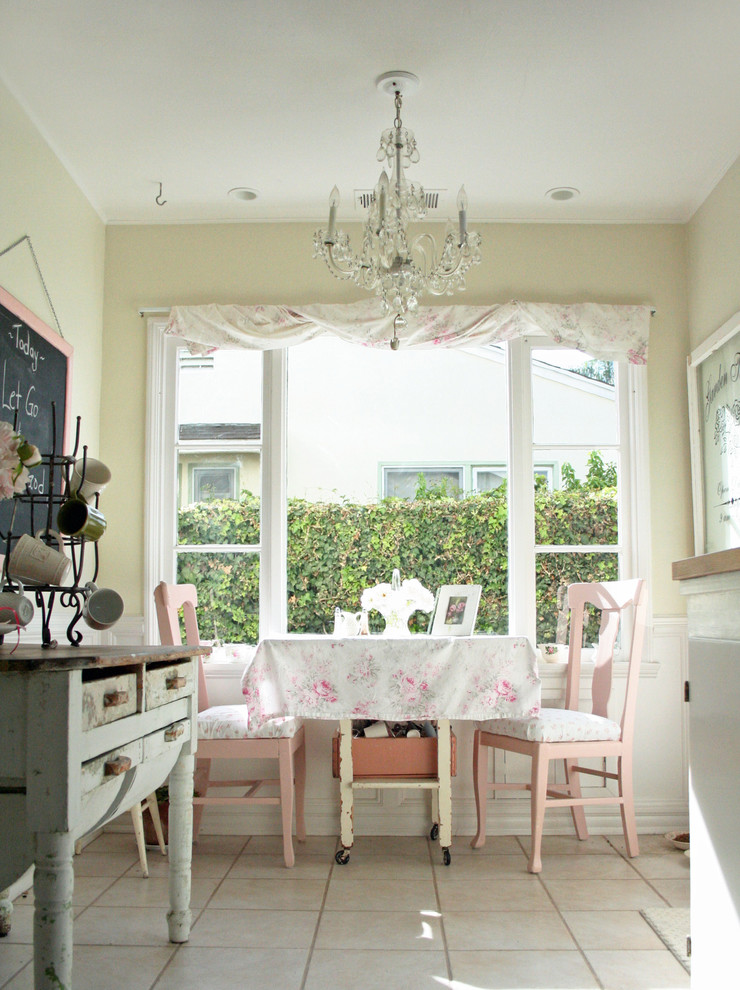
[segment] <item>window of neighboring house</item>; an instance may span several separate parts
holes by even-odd
[[[443,488],[447,493],[459,498],[464,492],[463,467],[444,467],[421,465],[410,466],[382,466],[382,497],[397,497],[407,499],[413,499],[419,489]]]
[[[495,616],[476,628],[529,635],[533,642],[555,640],[562,585],[570,580],[595,580],[649,573],[645,399],[646,369],[602,362],[585,371],[560,348],[544,346],[544,338],[514,340],[507,347],[393,352],[322,337],[287,351],[217,351],[209,369],[177,365],[178,343],[152,321],[150,362],[149,471],[153,479],[147,516],[149,580],[194,580],[208,616],[202,635],[209,639],[223,609],[245,642],[279,632],[331,630],[334,604],[356,610],[361,587],[389,578],[396,555],[410,562],[402,575],[440,584],[435,567],[447,558],[451,567],[482,540],[455,537],[454,505],[466,511],[493,498],[505,479],[498,522],[497,590],[484,589],[484,597],[498,596]],[[420,487],[442,515],[414,556],[414,525],[393,529],[388,519],[365,529],[383,503],[378,500],[379,464],[381,493],[412,497]],[[229,490],[222,475],[212,497],[179,510],[158,493],[175,490],[178,469],[193,461],[193,454],[215,458],[196,467],[212,471],[239,462],[239,485]],[[252,438],[193,435],[196,424],[252,424]],[[220,374],[234,375],[230,386],[218,386]],[[362,571],[369,560],[377,561],[377,574]],[[211,509],[231,506],[215,522]]]
[[[238,466],[194,465],[190,467],[191,475],[191,502],[201,502],[216,499],[236,499],[238,489]]]

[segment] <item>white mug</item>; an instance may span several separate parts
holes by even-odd
[[[35,537],[23,533],[10,553],[8,561],[8,574],[24,585],[62,585],[71,566],[71,560],[64,554],[62,538],[55,530],[39,530]],[[52,537],[60,549],[55,549],[37,537],[44,535]]]
[[[83,470],[83,459],[78,459],[75,463],[70,480],[70,492],[86,500],[101,492],[111,480],[111,470],[101,461],[88,457],[84,461],[84,481],[82,480]]]
[[[379,721],[367,726],[364,730],[364,736],[367,738],[377,738],[388,737],[390,734],[385,721]]]
[[[107,588],[99,588],[92,582],[88,582],[85,586],[85,602],[82,615],[87,625],[96,630],[105,630],[114,625],[121,617],[124,611],[124,603],[120,594],[113,589]]]
[[[19,626],[25,626],[32,620],[34,613],[34,606],[30,599],[23,594],[23,589],[21,584],[14,585],[13,580],[9,579],[11,590],[0,592],[0,635]]]

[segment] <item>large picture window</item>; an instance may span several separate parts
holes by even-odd
[[[335,605],[357,611],[362,588],[389,579],[394,566],[434,591],[443,584],[483,584],[476,631],[527,634],[534,642],[553,641],[561,635],[563,591],[571,581],[609,579],[647,572],[648,560],[638,560],[638,527],[643,527],[646,486],[634,436],[646,426],[640,422],[644,369],[603,361],[524,338],[493,347],[417,350],[362,348],[325,336],[285,351],[217,351],[207,362],[189,361],[180,341],[161,336],[162,324],[151,321],[149,463],[167,497],[151,504],[147,562],[151,580],[191,581],[198,585],[204,637],[253,643],[272,632],[331,632]],[[411,626],[424,631],[429,617],[418,614]]]

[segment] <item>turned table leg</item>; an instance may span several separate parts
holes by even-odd
[[[34,964],[35,990],[72,990],[73,918],[72,900],[74,880],[73,867],[74,843],[71,833],[58,832],[54,833],[37,833],[34,882],[35,911],[34,916]]]
[[[193,784],[195,759],[193,755],[185,755],[181,753],[169,777],[169,887],[170,909],[167,915],[170,941],[176,943],[187,942],[190,932],[191,917],[190,904],[193,815]]]

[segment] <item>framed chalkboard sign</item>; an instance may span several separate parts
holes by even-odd
[[[704,343],[691,354],[688,360],[688,375],[695,546],[696,555],[740,547],[740,312],[729,320]]]
[[[71,391],[72,346],[0,286],[0,419],[16,426],[17,431],[41,451],[46,460],[30,470],[30,485],[32,493],[40,495],[49,494],[49,468],[48,455],[55,449],[58,457],[66,452],[70,415]],[[0,533],[7,534],[15,500],[0,501]],[[22,517],[27,506],[16,505],[16,515],[12,531],[17,535],[27,530],[28,521]],[[55,478],[55,487],[59,487],[61,479]],[[53,424],[54,418],[56,422],[56,436]]]

